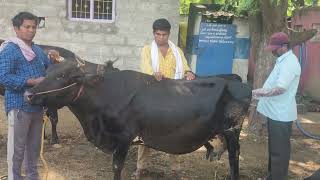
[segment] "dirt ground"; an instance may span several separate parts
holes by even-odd
[[[54,148],[45,140],[44,155],[49,167],[48,180],[99,180],[112,179],[112,170],[111,166],[112,160],[111,154],[106,154],[97,149],[85,139],[80,125],[73,115],[66,108],[59,111],[59,115],[60,121],[58,125],[58,131],[62,147],[60,148]],[[292,138],[292,152],[289,170],[291,180],[300,180],[310,175],[320,167],[320,141],[314,140],[304,137],[296,129]],[[267,149],[266,138],[258,138],[246,132],[246,125],[241,133],[241,140],[240,175],[242,180],[254,180],[265,175],[267,168]],[[181,156],[181,166],[185,176],[192,180],[222,180],[226,179],[229,168],[227,158],[227,153],[224,153],[220,161],[210,162],[205,159],[205,152],[202,148],[194,152]],[[176,178],[170,173],[170,163],[167,155],[163,153],[154,151],[151,158],[150,176],[144,179],[165,179],[172,180]],[[6,149],[7,121],[3,109],[3,100],[0,96],[0,177],[7,174],[6,155]],[[123,176],[125,180],[130,179],[130,175],[134,172],[136,163],[136,157],[137,147],[132,147],[129,152],[123,172]],[[319,132],[320,126],[320,114],[314,113],[309,113],[301,117],[306,127],[313,132]],[[39,162],[41,173],[44,176],[44,166]],[[47,126],[47,134],[50,135],[50,123]]]

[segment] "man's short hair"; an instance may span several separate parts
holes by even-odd
[[[171,26],[168,20],[164,18],[160,18],[160,19],[155,20],[153,24],[153,31],[155,32],[157,30],[166,31],[170,32]]]
[[[24,20],[33,20],[37,23],[35,24],[38,24],[38,17],[31,13],[27,12],[21,12],[19,13],[15,16],[12,18],[12,23],[14,27],[16,27],[20,28],[20,27],[23,23]]]

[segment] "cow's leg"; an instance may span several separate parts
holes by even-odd
[[[240,152],[239,137],[238,133],[233,131],[229,131],[224,133],[227,143],[228,154],[229,156],[230,175],[231,180],[238,180],[239,178],[239,158]]]
[[[129,143],[125,143],[117,146],[113,153],[113,164],[112,162],[114,175],[114,180],[121,180],[121,172],[123,168],[125,159],[126,158],[129,147]]]
[[[52,145],[57,144],[59,144],[59,139],[57,134],[57,130],[58,116],[57,109],[52,108],[48,108],[47,112],[46,110],[46,114],[49,118],[51,123],[52,130],[51,143]]]

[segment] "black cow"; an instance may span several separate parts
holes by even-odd
[[[59,143],[59,139],[57,133],[56,126],[57,128],[58,118],[57,109],[55,108],[48,108],[46,112],[46,114],[49,118],[52,126],[51,125],[52,129],[51,144],[57,144]],[[54,46],[42,45],[38,45],[46,52],[47,52],[50,50],[55,50],[60,53],[58,54],[65,59],[68,59],[74,61],[76,57],[74,53],[66,49]],[[5,89],[0,83],[0,95],[4,96]],[[4,41],[5,40],[0,39],[0,46]]]
[[[226,140],[229,158],[231,180],[239,180],[239,155],[240,151],[239,138],[241,127],[251,99],[251,88],[243,83],[216,77],[199,78],[193,81],[165,79],[159,82],[152,76],[130,70],[118,71],[106,71],[103,76],[87,73],[83,67],[72,62],[66,61],[49,68],[45,80],[25,93],[25,100],[32,104],[45,104],[51,107],[59,108],[63,106],[68,106],[80,123],[88,140],[104,152],[113,152],[113,163],[114,179],[121,180],[121,172],[130,145],[137,136],[142,139],[144,145],[163,152],[174,154],[181,154],[193,152],[217,135],[222,135]]]

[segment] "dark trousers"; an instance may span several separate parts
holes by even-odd
[[[292,130],[292,122],[282,122],[273,120],[268,118],[268,146],[269,154],[268,171],[268,175],[267,180],[287,180],[288,178],[288,168],[289,164],[291,147],[290,146],[290,138]]]

